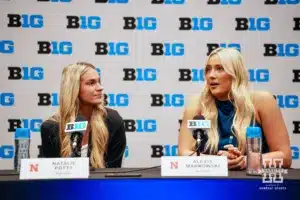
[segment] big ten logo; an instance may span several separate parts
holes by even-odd
[[[298,69],[299,70],[294,69],[293,71],[292,69],[294,76],[294,77],[292,81],[295,82],[300,82],[300,70]]]
[[[298,108],[299,106],[299,99],[297,95],[274,95],[274,96],[277,100],[278,106],[281,108]]]
[[[154,56],[184,56],[185,51],[184,50],[184,44],[182,43],[151,43],[152,50],[151,55]]]
[[[281,44],[264,44],[264,50],[265,48],[264,56],[270,56],[287,57],[294,57],[299,56],[299,44],[293,43],[284,44],[280,43]]]
[[[262,178],[262,182],[265,183],[283,183],[283,174],[287,174],[287,170],[282,169],[283,161],[283,159],[271,158],[264,158],[263,161]]]
[[[295,5],[300,3],[300,0],[265,0],[264,4],[269,5],[276,5],[274,4],[285,5],[289,4],[291,5]]]
[[[241,52],[241,45],[237,43],[207,43],[207,47],[208,51],[207,52],[207,56],[214,50],[220,47],[223,48],[234,48]]]
[[[153,17],[123,17],[124,23],[123,29],[126,30],[156,30],[157,28],[157,18]]]
[[[270,74],[268,69],[248,69],[249,79],[250,82],[269,82],[270,80]]]
[[[36,105],[41,106],[59,106],[59,94],[57,93],[38,93],[38,104]]]
[[[26,128],[30,129],[31,132],[40,132],[40,126],[43,121],[42,119],[8,119],[9,129],[8,127],[8,132],[15,132],[16,128]]]
[[[184,105],[184,95],[182,94],[151,94],[151,107],[183,107]]]
[[[125,131],[128,132],[137,132],[141,133],[146,132],[151,133],[156,132],[157,128],[157,124],[156,120],[152,119],[139,119],[135,120],[131,119],[126,119],[125,121],[124,119],[124,123]]]
[[[295,31],[299,31],[300,29],[300,18],[296,18],[295,16],[294,20],[294,24],[295,22],[293,30]]]
[[[3,145],[1,146],[0,147],[0,159],[10,159],[14,157],[14,146],[10,145]]]
[[[13,106],[15,102],[15,97],[13,93],[0,93],[0,106]]]
[[[184,30],[201,31],[211,31],[213,28],[213,19],[209,17],[205,17],[201,18],[197,17],[190,18],[186,17],[180,17],[179,20],[180,24],[179,26],[179,30]]]
[[[58,3],[69,3],[73,1],[71,0],[36,0],[39,2],[45,2]]]
[[[71,55],[73,50],[72,43],[73,42],[65,41],[60,41],[62,42],[56,41],[38,41],[38,54],[45,54],[62,55]]]
[[[209,5],[218,5],[216,4],[225,5],[241,5],[242,1],[243,0],[208,0],[207,3]]]
[[[148,82],[152,81],[156,81],[157,79],[157,73],[156,69],[152,68],[135,68],[137,69],[131,68],[123,68],[124,75],[123,80],[126,81],[148,81]]]
[[[263,17],[259,18],[235,18],[236,22],[236,25],[235,30],[240,31],[269,31],[270,29],[270,18],[266,17]]]
[[[78,131],[81,130],[86,130],[87,128],[87,121],[83,121],[85,122],[78,122],[68,123],[66,127],[65,132],[77,131],[78,129]]]
[[[14,42],[10,40],[0,40],[0,53],[6,54],[10,54],[14,53]]]
[[[125,56],[129,55],[129,44],[126,42],[107,42],[109,43],[101,42],[97,42],[95,43],[96,47],[95,55],[101,55],[118,56]]]
[[[101,18],[98,16],[73,16],[69,15],[65,17],[67,18],[67,24],[66,28],[69,29],[94,29],[92,30],[100,29],[101,27]]]
[[[300,158],[299,155],[300,155],[299,152],[299,147],[297,146],[291,146],[292,159],[295,160],[296,160]]]
[[[177,5],[181,5],[185,4],[185,0],[151,0],[151,4],[170,4],[168,5],[172,4]]]
[[[95,0],[95,3],[102,3],[117,4],[128,4],[129,0]]]
[[[124,151],[124,158],[128,158],[129,156],[129,149],[127,145]]]
[[[163,156],[177,156],[178,154],[178,145],[151,145],[152,154],[151,155],[152,158],[159,158]]]
[[[104,104],[111,107],[128,107],[129,105],[129,96],[128,94],[116,93],[118,94],[111,93],[109,94],[104,94],[104,102],[105,100]]]
[[[300,134],[300,121],[294,121],[292,122],[294,127],[293,132],[293,134]]]
[[[31,67],[25,66],[21,67],[15,66],[9,66],[8,69],[9,73],[8,80],[43,80],[44,78],[44,71],[43,67],[38,66],[36,67]]]
[[[30,28],[43,28],[44,24],[43,20],[43,16],[38,14],[31,15],[25,14],[7,14],[8,20],[7,28],[8,27],[13,27]]]

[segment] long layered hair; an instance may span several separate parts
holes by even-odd
[[[245,152],[246,140],[246,128],[248,127],[255,116],[255,109],[251,99],[251,95],[248,86],[248,74],[244,66],[244,62],[240,53],[240,52],[233,48],[218,48],[211,52],[207,59],[205,67],[207,65],[208,61],[212,56],[217,55],[220,59],[222,65],[225,71],[232,76],[232,82],[231,89],[228,94],[228,98],[233,104],[235,111],[233,122],[231,129],[232,133],[236,136],[238,143],[238,149],[243,153]],[[211,120],[211,129],[208,130],[208,142],[207,142],[204,150],[210,152],[210,154],[216,154],[218,149],[219,138],[218,129],[218,113],[215,101],[215,98],[210,91],[206,81],[203,90],[200,97],[199,107],[202,114],[206,119]]]
[[[66,66],[63,70],[60,88],[60,95],[59,102],[60,104],[58,112],[52,117],[49,119],[59,123],[59,135],[61,147],[61,157],[67,157],[71,155],[71,151],[70,137],[64,131],[66,124],[70,122],[74,122],[79,112],[80,100],[79,96],[81,75],[82,76],[89,68],[96,69],[93,65],[88,63],[82,62],[77,63]],[[90,156],[90,162],[93,167],[97,168],[101,168],[105,167],[104,156],[106,152],[106,148],[108,139],[108,130],[104,121],[104,119],[107,114],[106,110],[104,106],[104,97],[102,93],[102,98],[101,104],[95,105],[90,120],[91,136],[90,134],[91,140],[92,148]]]

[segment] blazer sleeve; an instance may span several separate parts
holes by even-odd
[[[58,123],[50,121],[46,121],[42,123],[40,131],[41,133],[41,152],[42,156],[40,157],[51,158],[60,157],[60,150],[59,131],[59,127]]]

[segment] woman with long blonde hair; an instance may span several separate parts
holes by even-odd
[[[187,120],[191,120],[197,115],[203,115],[207,120],[211,120],[211,128],[207,133],[207,140],[202,153],[216,155],[223,155],[227,156],[228,160],[229,169],[244,169],[246,166],[246,128],[249,126],[260,126],[263,132],[262,144],[263,158],[283,158],[283,167],[290,167],[291,163],[291,156],[290,143],[287,130],[280,110],[272,94],[265,92],[250,92],[248,85],[248,75],[243,63],[243,59],[239,51],[233,48],[218,48],[211,52],[207,59],[205,67],[205,84],[201,95],[192,98],[190,103],[185,110],[179,136],[179,155],[189,155],[195,152],[195,141],[191,133],[187,128]]]
[[[41,128],[42,153],[44,157],[70,157],[72,153],[72,148],[70,142],[70,136],[64,131],[67,123],[74,122],[77,116],[82,116],[88,121],[88,125],[87,129],[83,135],[82,141],[81,156],[86,156],[90,158],[90,165],[95,168],[116,167],[121,167],[123,155],[126,145],[126,140],[125,131],[122,118],[117,111],[105,107],[104,102],[103,86],[101,84],[100,78],[95,67],[91,64],[83,62],[80,62],[66,66],[63,70],[60,89],[59,108],[57,113],[46,121],[42,123]]]

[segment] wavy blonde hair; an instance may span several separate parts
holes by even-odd
[[[59,135],[61,147],[61,157],[67,157],[71,155],[71,148],[70,139],[69,135],[64,132],[64,129],[67,123],[74,122],[79,111],[80,101],[79,95],[80,87],[80,80],[82,75],[89,69],[96,69],[92,64],[84,62],[80,62],[66,66],[63,70],[60,89],[60,95],[59,102],[60,104],[58,112],[52,117],[48,119],[59,123]],[[106,110],[104,106],[104,97],[103,93],[101,99],[102,99],[101,103],[95,106],[90,119],[91,135],[92,151],[91,149],[90,161],[91,165],[96,168],[105,168],[104,156],[106,152],[106,148],[108,139],[108,130],[104,121],[104,119],[107,114]]]
[[[252,120],[255,115],[255,109],[252,101],[250,92],[248,88],[248,74],[244,66],[244,62],[240,52],[233,48],[218,48],[211,52],[206,61],[206,66],[209,60],[212,56],[217,55],[220,59],[222,65],[225,71],[232,76],[232,82],[231,89],[228,94],[228,99],[232,102],[235,109],[235,114],[233,119],[233,123],[231,129],[232,133],[236,136],[238,143],[238,148],[243,154],[245,153],[246,139],[246,129],[250,124]],[[215,98],[210,91],[206,81],[203,90],[201,94],[199,104],[201,113],[207,120],[211,120],[211,129],[208,130],[208,142],[206,143],[205,150],[210,152],[210,154],[216,154],[218,149],[219,138],[218,129],[218,113],[215,101]]]

